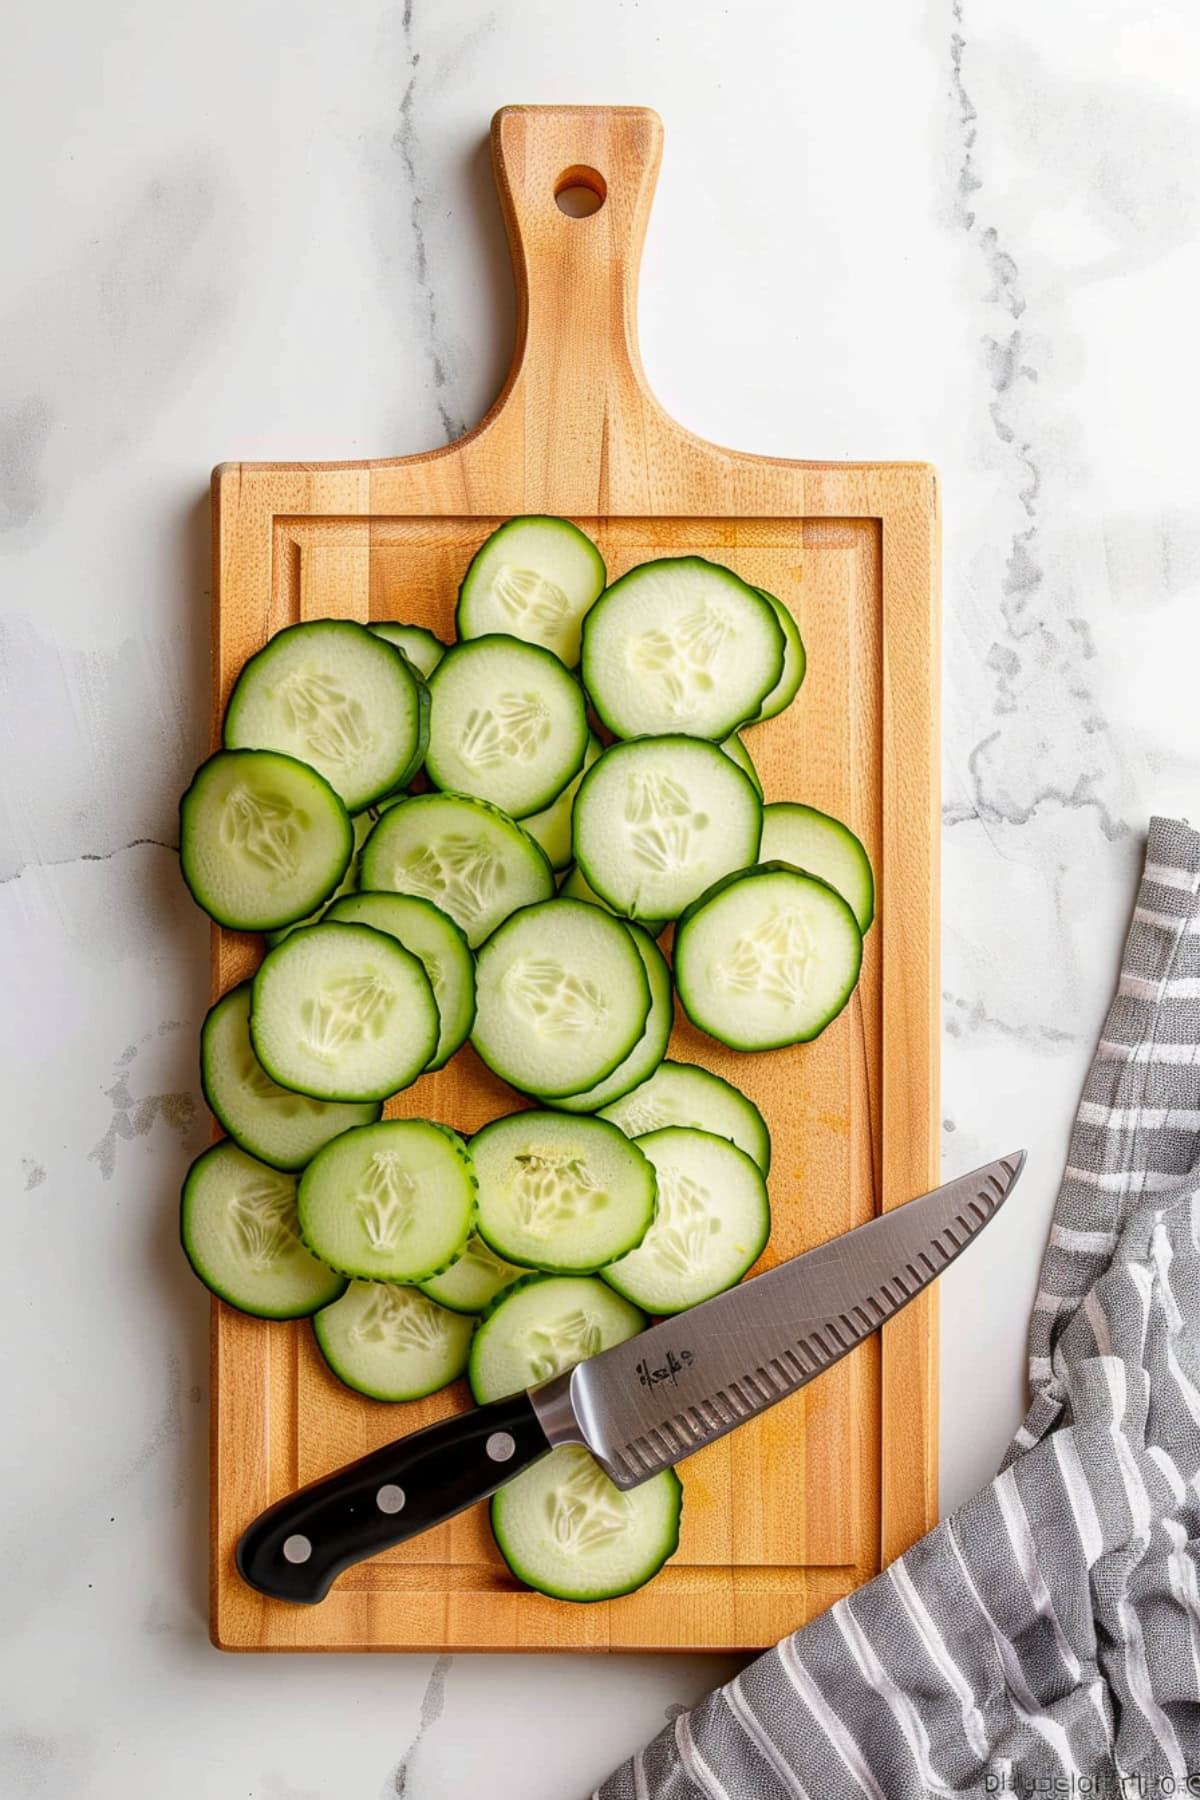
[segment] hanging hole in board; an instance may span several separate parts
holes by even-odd
[[[563,171],[555,185],[555,199],[560,211],[571,218],[585,218],[594,214],[604,205],[607,194],[607,186],[604,178],[596,169],[582,165],[576,165]]]

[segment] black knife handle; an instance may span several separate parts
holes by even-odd
[[[488,1496],[551,1449],[526,1393],[521,1393],[439,1422],[392,1443],[277,1502],[251,1524],[238,1543],[235,1560],[242,1578],[258,1591],[281,1600],[311,1605],[323,1599],[337,1576],[350,1565],[423,1532]]]

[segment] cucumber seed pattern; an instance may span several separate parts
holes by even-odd
[[[515,623],[551,628],[563,624],[570,611],[570,602],[563,590],[538,572],[508,564],[501,564],[493,580],[493,591],[501,607]]]
[[[228,1213],[230,1229],[238,1250],[257,1273],[266,1273],[296,1247],[300,1240],[296,1218],[294,1179],[257,1172],[232,1195]]]
[[[601,1029],[607,1019],[608,1007],[604,995],[594,983],[549,957],[536,959],[517,959],[503,978],[503,990],[512,1010],[540,1035],[552,1037],[575,1037]]]
[[[758,925],[735,939],[726,958],[718,958],[712,968],[716,984],[734,993],[768,997],[790,1007],[803,1001],[816,966],[815,948],[807,922],[797,909],[774,908]]]
[[[603,1336],[600,1324],[580,1307],[554,1318],[548,1318],[529,1328],[525,1334],[522,1347],[527,1358],[531,1381],[547,1380],[578,1362],[596,1354],[603,1348]]]
[[[280,1116],[287,1118],[321,1116],[324,1104],[313,1098],[284,1088],[273,1080],[259,1062],[249,1045],[240,1045],[235,1062],[235,1073],[240,1084],[254,1099],[270,1103]]]
[[[687,868],[695,852],[694,833],[705,829],[710,821],[705,813],[693,812],[689,793],[677,780],[660,772],[633,770],[627,779],[623,815],[626,823],[629,854],[634,861],[656,873],[676,873]]]
[[[409,1230],[414,1218],[417,1189],[414,1179],[404,1167],[402,1155],[395,1151],[381,1151],[372,1155],[357,1191],[349,1197],[349,1206],[356,1216],[371,1251],[378,1254],[394,1250],[399,1238]]]
[[[340,767],[347,766],[360,758],[373,747],[375,737],[370,728],[366,710],[358,699],[350,695],[330,676],[314,671],[294,671],[281,682],[277,690],[285,719],[319,763]]]
[[[343,976],[318,989],[314,997],[303,1001],[299,1009],[305,1047],[318,1060],[331,1063],[350,1045],[366,1038],[379,1036],[395,1003],[396,993],[375,971]]]
[[[706,697],[715,689],[720,658],[734,631],[734,619],[728,611],[706,602],[679,620],[673,634],[657,628],[631,638],[628,653],[631,666],[656,677],[670,718],[685,721],[695,701]]]
[[[513,1267],[491,1249],[482,1238],[472,1237],[462,1254],[453,1265],[455,1273],[474,1274],[489,1277],[509,1275]]]
[[[427,899],[442,907],[460,926],[473,927],[481,921],[500,897],[508,879],[501,857],[489,843],[460,834],[452,834],[428,844],[415,846],[406,858],[397,860],[394,877],[397,888]]]
[[[675,1125],[687,1125],[694,1122],[682,1115],[665,1100],[646,1098],[621,1101],[621,1128],[627,1137],[636,1138],[666,1126]]]
[[[551,734],[550,711],[536,694],[499,694],[492,706],[472,708],[466,716],[459,746],[463,760],[477,769],[489,769],[516,761],[531,762]]]
[[[585,1214],[602,1210],[609,1202],[609,1197],[594,1179],[580,1157],[563,1152],[527,1152],[515,1156],[516,1170],[511,1182],[515,1216],[520,1224],[531,1236],[545,1237],[558,1225],[578,1220]]]
[[[553,1541],[568,1553],[592,1551],[606,1545],[626,1529],[627,1502],[586,1450],[567,1448],[558,1454],[571,1459],[564,1478],[547,1496],[547,1516]]]
[[[668,1167],[657,1170],[659,1213],[637,1255],[645,1254],[675,1276],[689,1279],[704,1269],[709,1240],[721,1230],[720,1218],[711,1211],[711,1195],[704,1186],[677,1170]]]
[[[248,861],[280,877],[293,877],[299,869],[298,850],[310,820],[309,816],[284,796],[240,785],[231,789],[226,798],[220,821],[220,839],[223,847],[238,853]]]
[[[446,1346],[452,1325],[445,1312],[424,1296],[410,1288],[380,1284],[349,1331],[351,1342],[380,1345],[390,1351],[437,1352]]]

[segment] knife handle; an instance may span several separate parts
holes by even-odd
[[[393,1442],[276,1503],[251,1524],[238,1543],[235,1560],[242,1578],[252,1587],[273,1598],[303,1604],[322,1601],[336,1577],[350,1565],[423,1532],[485,1498],[551,1449],[525,1392],[441,1421]]]

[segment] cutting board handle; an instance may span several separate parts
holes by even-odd
[[[556,457],[561,475],[565,431],[577,446],[581,437],[607,443],[613,432],[634,429],[651,397],[646,388],[637,342],[637,287],[641,250],[661,157],[662,123],[653,110],[634,107],[515,106],[502,108],[492,120],[491,140],[496,179],[512,252],[518,304],[516,348],[505,401],[510,407],[528,395],[538,417],[527,417],[526,464]],[[560,194],[583,188],[602,202],[589,216],[572,216],[558,205]],[[595,456],[581,459],[596,469]]]

